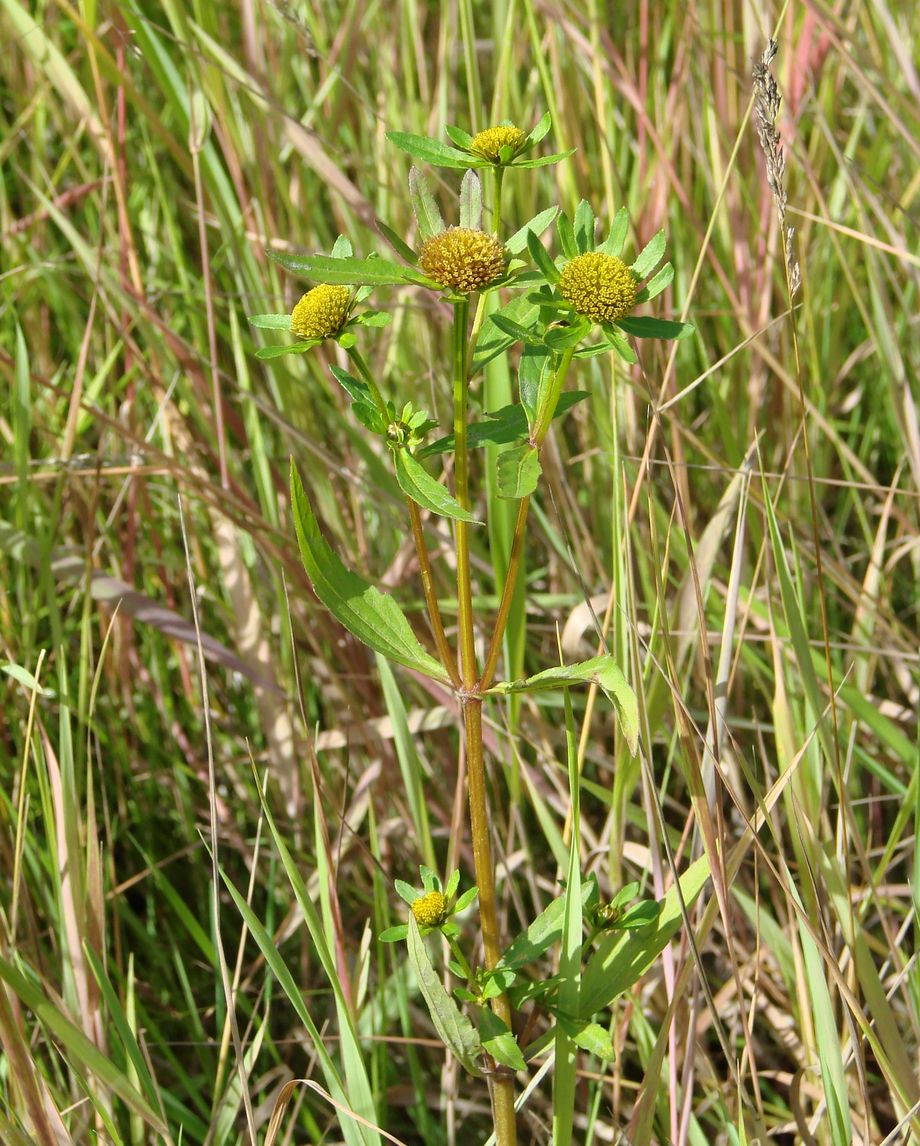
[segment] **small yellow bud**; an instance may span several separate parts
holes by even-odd
[[[618,258],[598,252],[589,252],[572,258],[562,270],[558,291],[573,307],[576,312],[598,322],[613,322],[629,314],[635,305],[639,282],[632,270]]]
[[[448,912],[448,902],[445,896],[439,891],[431,891],[414,901],[410,908],[417,923],[421,926],[432,928],[439,927],[446,921]]]
[[[291,331],[306,340],[323,339],[337,335],[347,319],[351,297],[350,291],[345,286],[322,284],[313,288],[301,297],[293,309],[291,316]]]
[[[500,125],[487,128],[477,133],[472,139],[469,149],[494,163],[499,162],[501,149],[506,146],[510,146],[513,154],[523,146],[527,138],[526,134],[518,127],[506,125]]]
[[[506,256],[501,242],[493,235],[479,230],[456,227],[452,227],[428,239],[420,249],[419,264],[424,274],[438,283],[461,293],[469,293],[480,289],[502,275],[506,266]]]

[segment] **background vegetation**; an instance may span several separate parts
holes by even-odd
[[[262,1142],[280,1087],[292,1077],[319,1077],[293,983],[334,1056],[340,1032],[324,960],[332,960],[358,1022],[379,1123],[402,1142],[482,1142],[488,1130],[487,1094],[445,1059],[395,948],[379,949],[372,936],[403,917],[391,880],[414,881],[418,862],[470,872],[450,693],[372,660],[312,598],[292,537],[284,479],[292,452],[336,549],[422,619],[420,586],[395,482],[365,440],[319,353],[258,363],[245,314],[288,308],[301,288],[264,257],[267,244],[327,251],[340,231],[363,253],[388,250],[374,220],[408,234],[407,159],[383,139],[390,128],[440,135],[446,122],[474,130],[507,117],[528,129],[547,108],[555,118],[551,149],[578,148],[569,163],[506,179],[509,227],[556,200],[571,212],[584,195],[605,219],[626,203],[637,247],[664,225],[677,278],[655,313],[693,321],[697,336],[678,345],[642,343],[638,368],[580,361],[571,383],[593,393],[550,437],[527,577],[506,650],[514,674],[554,663],[557,637],[576,660],[595,652],[600,624],[642,698],[644,766],[630,757],[603,699],[581,695],[583,863],[609,895],[633,877],[659,896],[696,850],[732,857],[679,943],[607,1013],[618,1058],[582,1061],[578,1142],[907,1141],[916,1112],[920,985],[915,953],[920,455],[917,222],[920,90],[909,4],[810,5],[487,3],[114,3],[0,0],[0,341],[2,730],[0,952],[0,1137],[6,1142]],[[558,707],[543,698],[493,707],[489,735],[506,933],[512,934],[558,891],[569,803]],[[394,390],[447,417],[447,327],[436,298],[399,290],[375,295],[395,321],[362,343]],[[804,281],[790,312],[777,214],[751,118],[751,69],[775,27],[791,223]],[[340,1141],[335,1111],[317,1091],[299,1087],[283,1126],[286,1142]],[[321,959],[264,821],[256,776],[317,909],[326,947]],[[487,604],[506,557],[510,511],[496,501],[491,536],[475,537],[481,601]],[[291,984],[275,979],[211,862],[218,861],[274,940]],[[535,1062],[523,1140],[547,1141],[549,1080]],[[481,386],[486,409],[508,401],[509,376],[495,367]],[[439,172],[445,204],[456,195],[455,172]]]

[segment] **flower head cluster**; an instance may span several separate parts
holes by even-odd
[[[321,284],[314,287],[303,295],[294,307],[291,316],[291,331],[306,340],[322,340],[337,335],[347,321],[352,301],[352,292],[345,286]]]
[[[658,296],[672,281],[675,273],[670,262],[660,266],[667,245],[663,230],[654,236],[630,265],[621,258],[629,225],[626,209],[622,207],[613,220],[607,238],[598,244],[595,237],[597,221],[589,205],[582,200],[572,220],[563,212],[557,216],[556,227],[563,258],[554,261],[534,234],[528,235],[527,246],[545,281],[528,299],[541,307],[540,322],[545,331],[543,339],[550,349],[574,348],[589,335],[593,326],[600,326],[607,341],[586,349],[586,354],[612,350],[630,364],[638,360],[626,337],[676,339],[688,336],[694,329],[687,324],[643,316],[635,317],[632,312],[640,304]],[[494,319],[502,330],[508,327],[497,314]]]
[[[619,258],[599,252],[587,252],[572,259],[562,268],[558,291],[577,313],[599,323],[612,323],[628,315],[635,305],[638,291],[638,279],[632,270]]]
[[[352,327],[372,327],[385,325],[391,319],[387,313],[368,309],[355,309],[370,294],[370,287],[363,285],[362,278],[352,279],[346,268],[354,264],[353,251],[350,240],[339,235],[329,255],[305,256],[269,251],[270,256],[292,272],[319,282],[301,296],[289,314],[257,314],[249,317],[249,323],[258,328],[288,331],[296,336],[298,341],[292,344],[263,346],[256,351],[256,356],[263,359],[273,359],[282,355],[303,353],[328,339],[333,339],[345,350],[353,348],[356,340]]]
[[[506,268],[506,256],[501,242],[493,235],[474,228],[451,227],[429,237],[422,246],[419,256],[419,265],[424,274],[434,281],[459,293],[469,293],[480,290],[502,276]]]
[[[441,891],[433,890],[423,895],[411,904],[411,912],[419,926],[432,929],[440,927],[447,920],[449,904],[447,898]]]
[[[469,151],[479,155],[496,165],[503,162],[502,156],[503,150],[508,162],[521,151],[527,141],[527,134],[519,128],[510,124],[502,124],[484,129],[473,136],[469,144]]]
[[[415,888],[401,880],[395,880],[395,888],[400,897],[409,905],[411,915],[423,935],[436,929],[449,939],[459,934],[459,927],[452,921],[452,917],[465,910],[476,898],[479,890],[474,886],[455,898],[460,878],[459,870],[455,870],[444,885],[434,871],[424,865],[420,865],[419,870],[422,881],[422,890]],[[381,941],[394,942],[407,938],[409,926],[404,923],[384,930],[380,935]]]

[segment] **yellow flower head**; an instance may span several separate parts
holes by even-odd
[[[573,307],[576,312],[598,322],[613,322],[629,314],[635,305],[639,282],[632,270],[618,258],[598,252],[589,252],[572,258],[562,270],[558,291]]]
[[[510,146],[513,153],[518,151],[523,145],[528,137],[518,126],[501,125],[487,128],[479,132],[472,138],[469,149],[494,163],[500,162],[500,150],[506,146]]]
[[[313,288],[302,296],[293,309],[291,316],[291,331],[306,340],[318,339],[320,340],[337,335],[347,319],[351,297],[350,291],[345,286],[326,284],[322,284]]]
[[[429,238],[421,247],[419,264],[424,274],[438,283],[461,293],[477,291],[502,275],[506,266],[506,258],[503,246],[495,236],[480,230],[452,227]]]
[[[417,923],[421,926],[432,928],[439,927],[446,921],[448,913],[448,902],[445,896],[439,891],[431,891],[412,902],[411,911]]]

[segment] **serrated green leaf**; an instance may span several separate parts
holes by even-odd
[[[480,1037],[483,1049],[489,1053],[497,1062],[516,1071],[527,1069],[523,1055],[513,1034],[505,1022],[489,1008],[483,1008],[480,1017]]]
[[[554,283],[560,281],[561,275],[542,243],[533,231],[528,231],[526,239],[528,251],[536,264],[547,280]]]
[[[376,222],[377,230],[394,248],[402,258],[412,265],[416,265],[418,261],[418,253],[391,228],[379,218]]]
[[[562,933],[565,892],[551,902],[531,923],[524,932],[520,933],[507,947],[499,961],[498,967],[516,970],[536,960],[558,940]],[[582,885],[582,903],[583,907],[594,888],[593,881],[585,880]]]
[[[574,232],[578,253],[585,253],[593,249],[594,245],[595,219],[594,213],[590,205],[586,200],[582,199],[576,209],[574,221]]]
[[[630,364],[635,364],[638,360],[636,353],[626,338],[624,332],[612,324],[603,323],[602,328],[610,343],[605,349],[612,350],[624,361]]]
[[[578,345],[589,333],[591,329],[591,322],[582,316],[577,316],[565,326],[555,326],[547,329],[544,338],[545,345],[554,351],[561,351]]]
[[[290,354],[302,354],[319,344],[321,340],[310,340],[289,345],[277,345],[258,348],[255,353],[255,357],[261,360],[269,360]]]
[[[290,314],[258,314],[249,316],[247,320],[249,324],[257,328],[291,330],[291,318]]]
[[[633,264],[631,268],[639,279],[645,278],[656,267],[663,257],[666,247],[666,237],[663,228],[655,235],[643,249]]]
[[[346,629],[371,648],[394,661],[430,677],[445,682],[449,679],[443,667],[421,645],[396,601],[345,567],[323,538],[307,498],[293,459],[291,465],[291,489],[293,517],[302,559],[317,596]]]
[[[559,1025],[563,1027],[571,1040],[581,1049],[605,1061],[613,1060],[615,1056],[611,1036],[607,1030],[595,1022],[573,1023],[558,1019]]]
[[[420,898],[423,893],[416,888],[401,879],[394,879],[394,889],[403,901],[410,905]]]
[[[609,655],[602,655],[574,665],[554,667],[523,680],[497,683],[488,691],[504,694],[519,692],[533,692],[570,686],[581,683],[596,683],[614,704],[620,727],[634,756],[638,746],[638,703],[636,695],[627,682],[615,659]]]
[[[464,176],[461,184],[459,200],[459,227],[477,230],[481,228],[483,204],[482,187],[479,177],[474,170],[468,170]]]
[[[460,1011],[453,999],[447,992],[432,965],[425,945],[414,917],[410,917],[408,925],[408,949],[409,959],[415,971],[421,992],[426,1001],[433,1024],[440,1038],[470,1073],[481,1078],[481,1072],[474,1061],[482,1049],[479,1036],[469,1019]]]
[[[270,257],[292,273],[319,282],[341,285],[388,285],[411,283],[429,286],[437,285],[410,268],[379,258],[356,259],[352,258],[333,258],[323,255],[291,255],[280,252],[268,251]]]
[[[635,983],[652,965],[681,926],[682,918],[677,891],[673,886],[662,902],[661,914],[650,932],[615,932],[602,941],[583,971],[580,998],[580,1018],[589,1019]],[[708,856],[704,855],[689,867],[680,880],[681,893],[688,909],[692,906],[709,877],[710,867]]]
[[[636,296],[637,303],[648,301],[658,296],[673,280],[675,274],[673,265],[669,262],[663,265]]]
[[[354,324],[371,328],[381,328],[389,325],[392,320],[392,316],[388,311],[369,310],[360,313],[352,320]]]
[[[629,224],[629,217],[626,207],[621,207],[617,212],[612,222],[610,231],[607,238],[600,248],[600,252],[615,257],[620,257],[624,246]]]
[[[554,220],[559,212],[559,208],[554,206],[540,212],[511,236],[505,243],[505,249],[509,254],[514,255],[521,253],[526,248],[528,231],[538,235],[544,233]]]
[[[497,461],[497,488],[499,498],[517,500],[530,495],[536,488],[542,472],[538,448],[525,443],[519,446],[507,449],[500,454]]]
[[[550,113],[546,112],[531,131],[528,136],[524,146],[528,150],[537,144],[547,135],[551,128],[552,124],[552,118]]]
[[[462,893],[458,898],[454,906],[453,913],[458,914],[465,910],[468,906],[474,902],[478,895],[478,886],[473,886]]]
[[[486,415],[484,420],[470,424],[468,432],[468,448],[475,448],[490,444],[509,444],[526,438],[528,431],[527,415],[523,404],[512,404]],[[455,447],[452,433],[427,445],[417,452],[417,457],[422,458],[447,452]],[[570,391],[561,395],[554,416],[558,418],[590,395],[585,391]]]
[[[379,941],[388,943],[401,941],[407,938],[408,934],[408,924],[400,924],[385,929],[379,933],[378,938]]]
[[[572,221],[565,212],[561,212],[556,221],[556,228],[560,243],[560,247],[565,258],[571,259],[577,256],[579,251],[576,241],[574,227]]]
[[[473,523],[479,523],[478,519],[461,505],[451,493],[425,470],[418,460],[405,450],[394,450],[394,462],[397,481],[404,494],[419,505],[438,515],[457,520]]]
[[[694,327],[690,324],[658,319],[646,316],[621,318],[617,322],[617,326],[635,337],[644,338],[669,339],[683,339],[689,337],[694,331]]]
[[[536,343],[541,340],[539,333],[534,329],[527,329],[508,317],[499,313],[490,316],[492,323],[500,330],[516,341]]]
[[[338,235],[330,253],[331,257],[340,259],[353,257],[353,248],[349,239],[343,235]]]
[[[452,142],[462,149],[471,147],[473,137],[469,133],[458,127],[447,125],[445,128],[445,132]]]
[[[531,160],[515,160],[513,164],[514,168],[530,169],[542,167],[560,162],[574,154],[577,149],[573,148],[564,152],[538,158]]]
[[[486,973],[483,977],[483,989],[482,998],[487,999],[495,998],[506,992],[514,985],[517,975],[515,971],[510,968],[504,968],[498,967]]]
[[[642,928],[651,925],[657,920],[661,910],[661,904],[653,900],[639,903],[625,913],[623,917],[616,925],[618,927],[633,930]]]
[[[410,201],[417,221],[419,236],[423,242],[445,230],[443,220],[429,181],[421,170],[414,166],[409,171],[409,189]]]
[[[456,169],[467,169],[486,165],[484,161],[480,161],[462,151],[429,137],[396,131],[386,132],[386,138],[396,146],[408,154],[431,165]]]

